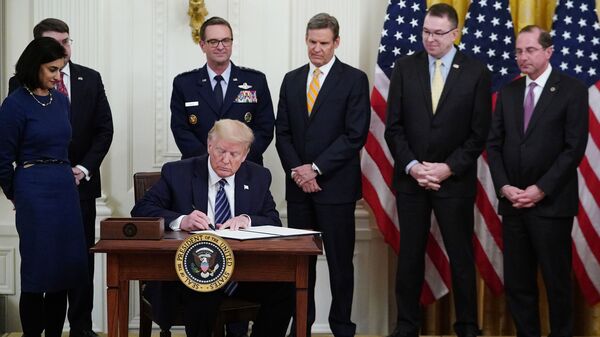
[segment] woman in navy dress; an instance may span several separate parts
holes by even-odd
[[[25,337],[39,337],[45,329],[45,337],[57,337],[61,335],[66,313],[67,301],[66,290],[79,286],[87,280],[87,255],[75,179],[68,160],[68,147],[71,137],[68,98],[53,88],[60,79],[60,71],[65,63],[65,49],[53,38],[43,37],[33,40],[25,49],[17,62],[15,75],[23,86],[16,90],[5,99],[0,108],[0,185],[6,196],[13,202],[16,212],[16,221],[21,259],[21,290],[19,306],[21,323]]]

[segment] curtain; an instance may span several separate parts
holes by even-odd
[[[503,295],[499,297],[494,296],[486,287],[480,278],[478,284],[478,316],[479,324],[483,331],[483,335],[490,336],[498,336],[515,335],[516,333]],[[550,31],[557,1],[545,0],[510,0],[511,11],[515,28],[515,33],[527,25],[536,24]],[[423,335],[453,335],[452,325],[454,321],[454,307],[451,294],[423,309]],[[600,304],[590,307],[586,302],[578,288],[577,281],[573,278],[574,312],[574,336],[600,336]],[[470,0],[427,0],[427,6],[442,2],[452,5],[458,12],[460,28],[464,25],[464,18],[467,12]],[[542,334],[549,334],[548,309],[543,282],[539,276],[540,300],[540,311],[542,327]],[[600,8],[600,0],[596,0],[596,9]]]

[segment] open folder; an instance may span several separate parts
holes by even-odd
[[[290,228],[268,225],[262,226],[254,226],[249,228],[237,230],[236,231],[228,229],[212,231],[195,231],[191,233],[208,233],[215,234],[223,238],[241,240],[260,239],[292,236],[311,235],[320,234],[320,232],[316,231]]]

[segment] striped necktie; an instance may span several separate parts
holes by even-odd
[[[61,71],[60,76],[60,80],[56,85],[56,89],[61,93],[68,97],[69,97],[67,89],[63,79],[64,77],[64,72]]]
[[[225,192],[224,185],[227,183],[225,179],[221,179],[218,183],[219,185],[216,196],[215,201],[215,207],[214,211],[215,217],[215,224],[222,224],[231,218],[231,212],[229,203]]]
[[[444,85],[444,81],[442,76],[441,69],[442,62],[440,59],[436,59],[435,64],[431,87],[432,95],[432,110],[434,114],[435,114]]]
[[[320,89],[319,77],[321,73],[320,69],[319,68],[315,68],[313,72],[313,76],[311,81],[309,87],[307,94],[307,102],[308,114],[310,115],[312,111],[313,107],[318,95],[318,93]]]

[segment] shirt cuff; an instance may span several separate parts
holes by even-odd
[[[181,215],[181,216],[175,219],[169,223],[169,227],[174,231],[180,231],[180,225],[182,220],[185,216],[186,215]]]
[[[321,171],[315,163],[313,162],[311,166],[312,169],[318,173],[318,175],[322,175],[322,172]]]
[[[251,227],[252,223],[251,217],[249,215],[245,214],[240,214],[240,216],[244,216],[245,217],[249,220],[248,227],[248,228]]]
[[[411,160],[413,161],[409,162],[405,168],[405,172],[406,174],[410,174],[410,169],[415,165],[419,163],[417,160]]]
[[[86,181],[89,181],[91,178],[89,171],[84,166],[80,165],[76,165],[76,167],[82,171],[84,173]]]

